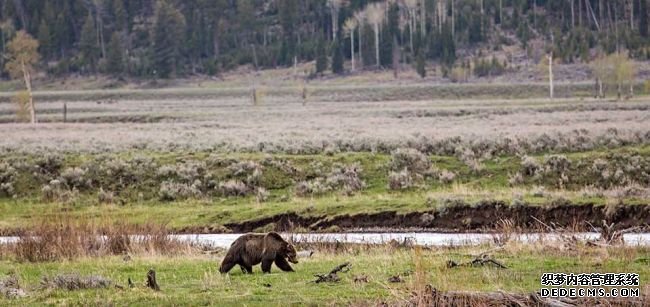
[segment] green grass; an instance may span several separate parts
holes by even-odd
[[[606,197],[583,195],[580,191],[583,187],[593,184],[595,180],[586,175],[595,159],[611,160],[616,155],[637,155],[645,158],[650,156],[650,146],[636,146],[566,154],[573,163],[569,175],[573,183],[568,184],[565,189],[557,190],[556,179],[550,176],[535,180],[527,178],[523,184],[511,187],[508,182],[509,176],[519,171],[522,158],[514,156],[499,156],[483,162],[484,168],[477,174],[455,156],[429,156],[435,168],[453,171],[457,175],[453,183],[443,183],[434,178],[426,179],[415,188],[401,191],[390,191],[387,186],[390,155],[367,153],[343,153],[332,155],[273,155],[274,159],[284,159],[300,171],[294,175],[275,167],[269,166],[264,168],[261,184],[271,192],[269,200],[260,204],[254,196],[240,197],[207,196],[202,198],[167,202],[159,200],[157,195],[160,181],[155,174],[146,174],[124,189],[114,190],[116,194],[115,205],[98,205],[97,195],[98,185],[108,190],[115,180],[107,177],[93,178],[98,182],[94,188],[81,191],[74,200],[66,203],[44,202],[41,198],[41,186],[47,183],[28,170],[19,171],[15,184],[19,196],[15,198],[0,197],[0,229],[26,227],[44,219],[63,214],[82,218],[120,220],[138,224],[150,222],[167,224],[171,228],[214,226],[271,216],[283,213],[292,212],[305,216],[328,216],[389,211],[404,213],[431,210],[446,205],[446,200],[452,199],[471,204],[487,200],[497,200],[510,204],[515,197],[523,197],[523,201],[529,205],[543,205],[560,196],[575,204],[605,204],[612,201]],[[313,163],[322,164],[321,175],[326,175],[335,163],[347,165],[358,163],[362,167],[361,177],[366,183],[366,188],[351,196],[346,196],[337,190],[324,195],[299,197],[293,192],[295,182],[312,179],[319,175]],[[176,163],[179,159],[204,161],[210,156],[207,152],[187,153],[166,153],[140,151],[109,154],[109,158],[119,158],[127,161],[137,156],[150,157],[158,166]],[[64,156],[63,169],[94,162],[99,156],[87,154],[69,154]],[[262,161],[265,154],[220,154],[225,159]],[[19,160],[28,165],[34,164],[41,157],[8,155],[1,158],[8,161]],[[209,170],[225,180],[231,177],[225,167],[213,167]],[[531,191],[534,185],[545,186],[551,193],[546,196],[535,196]],[[622,200],[627,204],[647,204],[647,199],[630,197]],[[535,156],[540,163],[544,160],[544,154]]]
[[[368,249],[356,248],[340,253],[317,252],[313,258],[303,259],[295,265],[296,273],[284,273],[274,267],[271,274],[262,274],[257,266],[253,275],[244,275],[236,268],[225,276],[218,273],[218,266],[221,256],[198,255],[178,257],[134,256],[132,261],[126,263],[119,257],[96,258],[52,263],[18,263],[7,259],[0,261],[0,272],[16,271],[30,296],[14,301],[0,300],[0,304],[35,305],[154,305],[179,305],[186,306],[209,305],[283,306],[292,305],[338,305],[356,303],[398,302],[408,298],[415,286],[416,254],[413,250],[377,247]],[[536,244],[523,246],[512,242],[504,249],[496,252],[492,255],[510,268],[505,270],[488,267],[466,267],[446,269],[446,260],[465,261],[471,260],[470,254],[476,254],[490,248],[486,246],[472,248],[423,250],[418,259],[422,262],[420,274],[425,274],[426,282],[441,290],[499,291],[525,293],[540,290],[539,277],[545,272],[585,273],[598,272],[628,272],[640,274],[641,285],[647,285],[650,280],[650,268],[647,264],[649,251],[641,248],[589,248],[581,246],[574,250],[562,251],[556,246]],[[132,289],[105,289],[72,291],[38,289],[41,276],[76,272],[82,274],[99,274],[124,287],[130,277],[137,286]],[[350,272],[340,274],[341,282],[330,284],[313,284],[314,274],[322,274],[349,260],[353,266]],[[145,274],[151,268],[155,268],[162,292],[154,292],[144,287]],[[393,275],[403,275],[404,283],[390,283],[386,280]],[[370,283],[354,283],[354,276],[366,275]]]

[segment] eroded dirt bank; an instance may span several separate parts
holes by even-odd
[[[215,233],[227,231],[238,233],[255,231],[260,229],[282,231],[290,231],[298,229],[313,231],[337,230],[341,231],[370,229],[374,231],[403,229],[448,232],[476,231],[480,232],[499,231],[504,220],[508,220],[522,231],[533,231],[545,228],[544,224],[556,227],[566,227],[573,230],[588,229],[589,224],[599,227],[605,219],[609,223],[616,223],[617,227],[622,229],[636,226],[647,227],[650,223],[650,205],[630,205],[606,206],[589,204],[583,205],[529,206],[512,206],[498,202],[484,202],[477,205],[455,206],[423,212],[415,212],[402,214],[392,211],[351,215],[347,214],[334,216],[302,216],[292,212],[243,222],[224,224],[225,228],[203,227],[187,227],[175,230],[181,233]]]

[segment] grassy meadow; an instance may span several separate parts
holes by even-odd
[[[624,101],[588,99],[591,84],[559,85],[557,100],[544,99],[544,85],[382,85],[308,84],[305,99],[301,99],[302,86],[258,86],[254,104],[250,86],[233,84],[238,86],[152,90],[138,89],[58,91],[36,92],[39,125],[17,123],[9,93],[0,93],[0,233],[18,235],[18,243],[0,244],[0,305],[272,305],[411,305],[426,284],[443,291],[530,293],[538,290],[542,272],[639,272],[645,295],[650,277],[647,248],[632,246],[591,246],[575,241],[522,243],[500,239],[486,246],[420,249],[412,246],[310,246],[296,241],[299,250],[312,249],[317,253],[295,265],[296,273],[282,273],[243,275],[237,268],[227,275],[217,273],[225,251],[170,242],[166,234],[178,232],[286,231],[290,232],[349,231],[360,226],[380,230],[386,224],[450,231],[536,231],[549,225],[524,221],[534,214],[557,229],[591,230],[607,219],[628,226],[647,226],[650,173],[649,99],[643,96]],[[489,266],[446,268],[447,260],[464,262],[483,252],[507,265],[507,270]],[[337,283],[314,284],[309,281],[348,260],[353,266]],[[162,291],[156,292],[143,286],[148,269],[155,268]],[[130,234],[155,233],[147,244],[124,241]],[[280,223],[279,217],[290,214],[302,224]],[[10,298],[15,288],[25,292],[27,297]],[[93,227],[70,228],[70,220]],[[404,282],[392,283],[387,279],[398,275]],[[67,108],[66,123],[61,112],[64,102]],[[355,282],[355,277],[365,277],[367,281]]]
[[[503,291],[515,293],[528,293],[540,290],[540,275],[545,272],[634,272],[640,274],[642,292],[647,294],[650,277],[648,250],[643,248],[597,248],[582,246],[567,248],[540,242],[528,246],[513,242],[489,255],[506,265],[508,269],[500,269],[492,266],[447,268],[446,263],[450,259],[459,262],[471,261],[473,255],[494,249],[489,246],[469,248],[436,248],[429,250],[383,246],[366,247],[353,246],[335,250],[317,250],[311,258],[304,258],[294,265],[295,273],[284,273],[274,267],[271,274],[261,274],[258,265],[253,275],[244,275],[236,268],[227,275],[222,275],[217,271],[221,255],[196,254],[177,256],[133,255],[131,260],[125,261],[122,256],[110,256],[98,258],[87,258],[41,263],[18,263],[6,260],[0,261],[0,271],[14,273],[29,296],[4,302],[23,305],[164,305],[168,306],[215,305],[277,306],[298,305],[376,305],[382,303],[393,305],[408,305],[413,302],[413,292],[428,283],[440,290],[487,291]],[[98,275],[112,281],[106,288],[74,290],[43,286],[42,277],[73,273],[82,276]],[[349,272],[338,274],[341,279],[338,283],[313,283],[315,274],[325,274],[338,265],[348,261],[352,265]],[[155,268],[161,291],[157,292],[145,287],[145,274],[151,268]],[[398,275],[403,282],[393,283],[387,280]],[[135,286],[130,289],[127,284],[129,277]],[[366,276],[367,281],[354,281]]]

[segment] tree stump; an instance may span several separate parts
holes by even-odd
[[[156,278],[156,274],[155,270],[151,269],[150,269],[147,274],[147,287],[148,287],[156,291],[160,291],[160,288],[157,282]]]

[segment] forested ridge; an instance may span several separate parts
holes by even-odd
[[[169,78],[196,74],[215,75],[245,64],[260,69],[292,66],[296,63],[317,60],[312,74],[323,72],[344,73],[354,70],[384,68],[411,65],[423,76],[426,64],[450,68],[484,56],[487,60],[474,66],[474,73],[490,73],[510,64],[507,59],[489,59],[490,53],[506,46],[519,46],[529,52],[553,53],[557,62],[591,62],[597,55],[626,50],[631,57],[642,60],[650,56],[648,30],[648,0],[401,0],[383,1],[361,0],[93,0],[0,0],[0,67],[4,67],[8,42],[23,29],[38,41],[39,69],[52,76],[102,74],[119,76]],[[2,71],[1,78],[9,78],[8,72]]]

